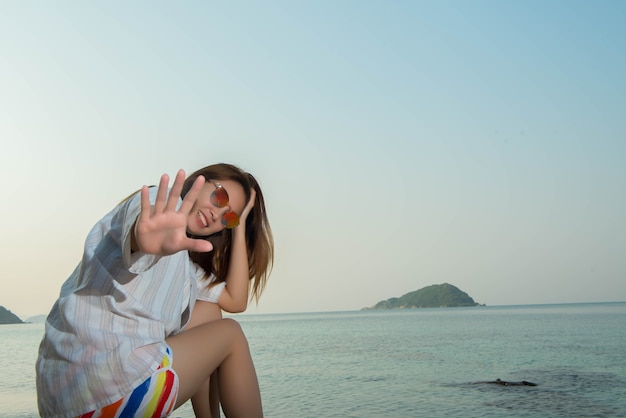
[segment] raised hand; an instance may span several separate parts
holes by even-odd
[[[256,193],[255,189],[252,188],[250,194],[250,198],[243,210],[239,218],[240,218],[240,225],[245,225],[246,223],[246,219],[249,214],[254,206],[255,203]]]
[[[212,244],[205,240],[189,238],[186,233],[188,216],[205,181],[204,177],[199,176],[195,181],[183,200],[179,209],[176,208],[185,178],[184,170],[179,170],[168,196],[169,175],[165,174],[161,177],[154,206],[150,205],[148,187],[144,186],[141,191],[141,210],[134,229],[136,243],[140,251],[150,254],[170,255],[180,251],[187,250],[198,252],[207,252],[212,250]]]

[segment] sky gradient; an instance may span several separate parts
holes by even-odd
[[[626,301],[626,16],[625,1],[554,1],[471,1],[161,2],[3,2],[0,6],[0,171],[3,181],[1,231],[0,303],[23,318],[49,312],[62,284],[80,259],[84,240],[92,225],[129,193],[181,168],[190,171],[215,162],[234,162],[260,179],[276,241],[276,264],[264,295],[250,313],[356,310],[428,285],[448,282],[464,290],[478,302],[492,305]]]

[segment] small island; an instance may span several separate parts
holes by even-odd
[[[363,308],[363,310],[376,309],[395,309],[418,308],[458,307],[463,307],[482,306],[477,303],[466,293],[451,284],[446,283],[428,286],[418,290],[407,293],[400,297],[395,297],[381,301],[369,308]]]
[[[0,306],[0,325],[5,324],[22,324],[24,323],[19,317],[14,314],[9,310],[2,306]]]

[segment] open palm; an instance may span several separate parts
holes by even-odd
[[[212,250],[212,246],[209,241],[189,238],[186,233],[188,216],[200,190],[205,182],[204,177],[199,176],[183,200],[180,207],[176,209],[185,178],[184,170],[179,170],[169,194],[167,193],[169,177],[166,173],[161,177],[154,206],[150,204],[147,185],[141,189],[141,210],[135,226],[135,238],[140,251],[150,254],[170,255],[180,251],[189,250],[197,252],[207,252]]]

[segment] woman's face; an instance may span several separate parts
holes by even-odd
[[[234,211],[237,215],[241,214],[245,206],[245,195],[243,187],[237,181],[227,180],[221,180],[209,181],[207,180],[200,191],[196,200],[188,217],[187,226],[187,230],[190,234],[198,236],[207,236],[223,230],[225,227],[222,222],[224,214],[229,211]],[[228,195],[228,204],[223,207],[219,207],[213,203],[215,201],[210,197],[217,188],[216,184],[220,184],[226,191]]]

